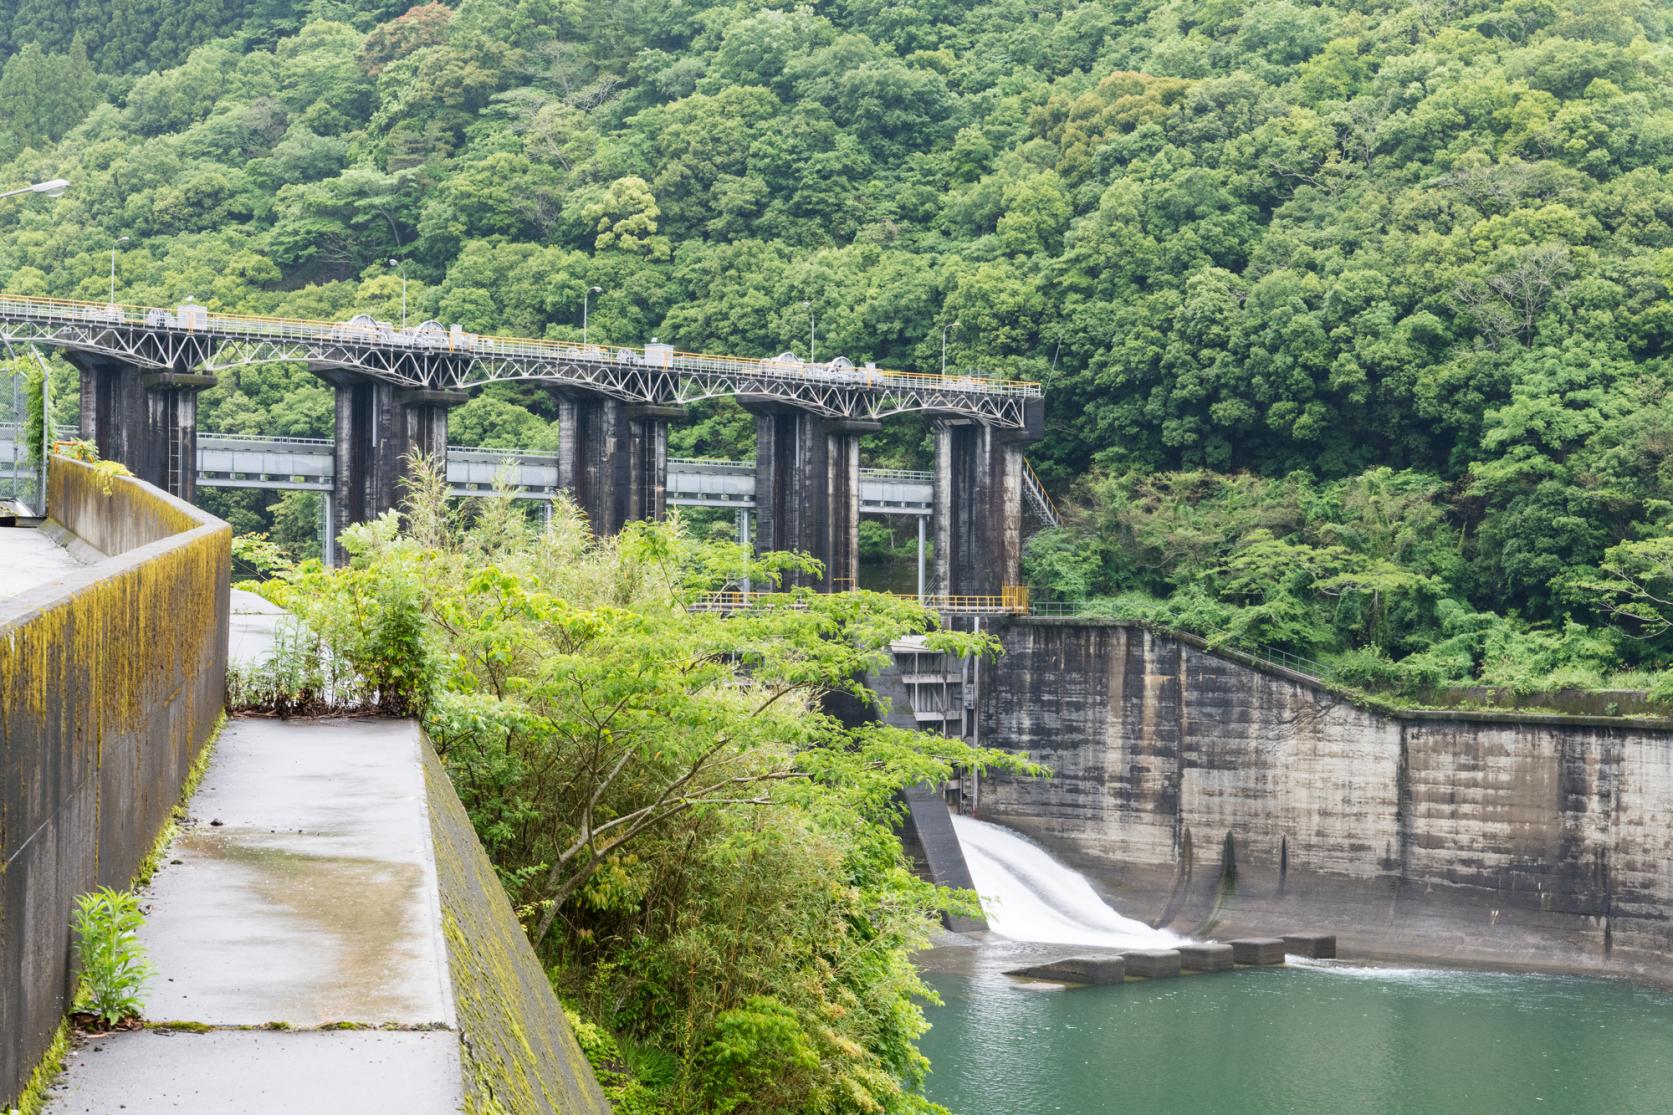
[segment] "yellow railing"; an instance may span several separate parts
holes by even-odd
[[[928,594],[921,598],[913,594],[891,593],[882,594],[906,601],[920,603],[933,610],[948,614],[990,615],[995,614],[1027,614],[1030,606],[1029,588],[1025,585],[1007,585],[996,595],[962,594]],[[692,605],[693,610],[728,612],[744,610],[765,603],[776,603],[796,607],[806,607],[806,598],[785,592],[749,591],[724,591],[705,594]]]

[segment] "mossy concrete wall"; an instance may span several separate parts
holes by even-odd
[[[1122,624],[1037,619],[1012,623],[1002,631],[1006,655],[983,668],[981,738],[989,746],[1026,751],[1055,770],[1051,780],[984,780],[980,815],[1030,833],[1084,871],[1122,913],[1183,931],[1219,935],[1308,931],[1336,932],[1346,952],[1619,973],[1673,985],[1673,733],[1667,725],[1618,719],[1453,712],[1384,713],[1355,703],[1298,675],[1208,652],[1199,641]]]
[[[443,928],[461,1041],[466,1109],[470,1115],[607,1115],[611,1110],[555,996],[541,964],[511,908],[503,888],[446,773],[432,749],[424,743],[425,779],[434,844]]]
[[[102,476],[91,466],[54,457],[49,472],[50,514],[61,526],[112,557],[0,603],[0,1102],[14,1096],[51,1040],[73,988],[68,921],[74,897],[99,885],[126,888],[169,816],[193,761],[212,733],[224,701],[229,599],[230,527],[138,480]]]

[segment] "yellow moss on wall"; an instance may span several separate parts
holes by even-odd
[[[21,972],[29,986],[0,986],[0,1098],[16,1093],[47,1047],[65,1003],[58,1001],[68,983],[67,903],[97,880],[121,886],[133,875],[162,828],[221,712],[224,699],[231,532],[228,526],[134,479],[116,478],[108,495],[91,467],[55,457],[49,475],[53,518],[113,557],[6,602],[0,622],[0,880],[11,870],[30,871],[33,900],[19,908],[0,907],[0,970]]]

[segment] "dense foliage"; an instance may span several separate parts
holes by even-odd
[[[0,115],[8,179],[64,175],[76,185],[61,203],[11,202],[0,214],[0,274],[9,290],[105,298],[113,244],[120,297],[334,318],[362,310],[395,319],[406,275],[411,316],[554,337],[578,336],[583,292],[594,284],[593,336],[751,354],[807,349],[811,308],[818,352],[924,369],[938,367],[943,324],[952,364],[1044,379],[1050,391],[1049,435],[1033,456],[1059,490],[1084,473],[1210,469],[1335,483],[1376,467],[1412,471],[1443,517],[1463,564],[1441,596],[1550,631],[1600,618],[1562,588],[1596,576],[1610,546],[1667,535],[1673,100],[1664,12],[1643,0],[1262,1],[1248,4],[1147,0],[887,4],[846,0],[807,5],[508,0],[408,5],[387,0],[24,0],[0,19]],[[326,432],[329,396],[300,369],[254,368],[231,374],[203,400],[205,428],[300,435]],[[500,388],[454,414],[458,442],[550,445],[552,406],[537,390]],[[313,496],[214,493],[218,511],[297,548],[314,532]],[[718,405],[676,434],[679,451],[747,453],[751,428],[736,410]],[[922,426],[897,421],[867,450],[878,463],[922,462]]]
[[[527,928],[567,994],[608,1033],[582,1028],[624,1111],[778,1113],[939,1111],[915,1093],[926,1065],[914,1042],[925,1025],[915,997],[927,994],[909,958],[928,938],[939,912],[962,901],[914,877],[894,833],[900,789],[949,776],[953,763],[1027,771],[1027,764],[950,739],[873,724],[846,727],[821,704],[833,692],[871,699],[855,680],[886,661],[891,639],[922,633],[935,645],[971,653],[987,648],[982,637],[935,630],[934,613],[880,594],[792,594],[732,618],[695,608],[703,593],[746,573],[759,585],[800,561],[783,554],[752,560],[737,543],[695,541],[676,522],[632,525],[618,538],[598,541],[568,505],[541,531],[530,527],[508,496],[488,502],[469,526],[451,520],[435,477],[409,506],[404,534],[393,514],[344,534],[352,565],[329,571],[310,561],[267,585],[332,652],[337,692],[390,712],[420,714]],[[301,669],[284,655],[238,691],[307,707],[322,694],[320,663]]]

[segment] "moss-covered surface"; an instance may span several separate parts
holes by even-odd
[[[447,951],[461,1037],[466,1109],[472,1115],[603,1115],[611,1110],[525,935],[444,769],[426,742],[424,749],[425,774]]]
[[[53,517],[81,537],[102,536],[99,549],[118,555],[0,604],[0,871],[0,1101],[21,1090],[49,1052],[72,986],[67,922],[74,897],[101,884],[124,888],[146,867],[205,746],[220,720],[224,701],[231,528],[133,479],[115,479],[108,495],[92,467],[55,457],[49,477]]]
[[[69,1042],[69,1024],[67,1019],[62,1021],[54,1032],[45,1052],[35,1066],[16,1101],[13,1110],[19,1115],[38,1115],[45,1107],[48,1090],[63,1070]]]

